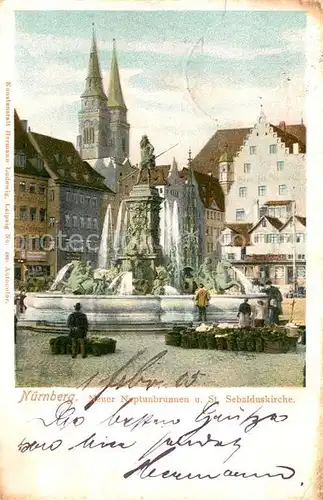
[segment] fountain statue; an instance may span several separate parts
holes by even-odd
[[[191,298],[199,282],[203,283],[212,293],[208,316],[213,321],[235,321],[238,307],[246,291],[250,301],[260,298],[267,298],[265,294],[256,293],[246,285],[247,278],[238,276],[239,272],[227,261],[207,258],[198,270],[183,264],[184,260],[182,253],[178,206],[176,200],[172,206],[161,198],[156,188],[151,185],[151,171],[155,166],[154,148],[145,135],[140,142],[141,160],[137,182],[127,198],[121,202],[114,233],[112,225],[111,206],[107,207],[98,256],[98,268],[93,270],[90,262],[73,261],[60,270],[49,292],[27,294],[26,303],[27,309],[21,321],[30,326],[35,327],[44,323],[57,327],[65,322],[65,317],[73,307],[77,296],[88,316],[90,325],[95,329],[125,331],[133,328],[158,330],[177,322],[185,323],[193,321],[195,316],[194,303]],[[162,216],[167,223],[162,235],[160,231],[160,213],[162,209]],[[229,268],[234,270],[238,279],[230,277]],[[226,295],[227,291],[236,289],[236,295]],[[146,171],[148,178],[143,178]]]

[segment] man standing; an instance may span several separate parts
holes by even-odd
[[[199,321],[206,321],[206,307],[209,305],[210,295],[209,293],[202,283],[201,283],[195,293],[195,302],[198,308],[199,312]]]
[[[238,312],[239,326],[243,328],[244,327],[249,327],[251,322],[251,307],[249,303],[248,302],[248,298],[245,298],[243,302],[240,304]]]
[[[72,358],[75,358],[77,354],[77,342],[80,341],[80,348],[82,359],[86,357],[85,343],[85,339],[88,331],[88,323],[87,316],[81,310],[81,303],[76,303],[74,307],[76,311],[69,315],[67,324],[70,331],[70,336],[72,340]]]

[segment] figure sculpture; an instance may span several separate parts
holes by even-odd
[[[142,138],[140,143],[141,155],[140,167],[137,180],[137,185],[141,183],[142,173],[147,170],[148,187],[151,183],[151,169],[155,167],[155,161],[154,148],[145,134]]]
[[[228,269],[232,267],[231,263],[224,259],[218,261],[216,272],[216,286],[218,293],[222,293],[230,289],[235,286],[239,289],[240,293],[244,293],[244,289],[242,284],[235,280],[231,278],[229,274]]]

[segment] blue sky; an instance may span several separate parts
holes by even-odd
[[[269,121],[276,123],[283,119],[290,123],[299,123],[303,115],[305,54],[304,49],[305,13],[293,12],[167,11],[49,11],[21,11],[16,13],[16,77],[17,81],[16,106],[21,117],[28,120],[33,130],[74,141],[78,132],[77,115],[80,108],[80,96],[84,88],[91,40],[91,29],[94,21],[104,83],[106,91],[111,57],[112,39],[116,38],[119,65],[131,129],[131,160],[138,161],[140,135],[147,133],[157,152],[179,142],[179,146],[162,158],[169,162],[174,155],[181,164],[186,162],[188,146],[196,154],[217,128],[252,126],[258,117],[261,101]]]

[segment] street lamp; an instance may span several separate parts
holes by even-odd
[[[54,223],[55,225],[55,248],[54,246],[55,254],[55,264],[54,269],[55,267],[55,274],[57,277],[58,269],[58,240],[59,224],[59,220],[55,219]]]

